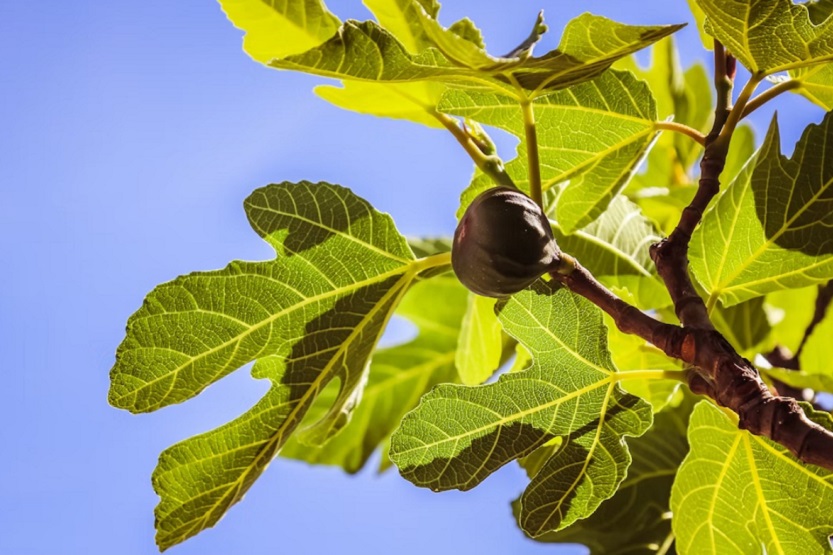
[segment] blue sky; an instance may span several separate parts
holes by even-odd
[[[134,416],[107,406],[108,373],[126,321],[154,285],[193,270],[220,268],[232,259],[265,259],[274,253],[248,228],[241,202],[253,188],[281,180],[324,180],[348,186],[394,217],[404,234],[446,234],[453,231],[457,197],[470,176],[471,164],[447,132],[344,112],[314,97],[310,88],[323,80],[266,69],[247,58],[241,50],[241,36],[213,0],[125,2],[32,0],[0,3],[0,188],[0,249],[5,263],[0,278],[0,348],[5,395],[0,407],[0,531],[0,554],[154,554],[151,474],[159,452],[174,442],[229,421],[252,405],[267,388],[240,370],[192,401],[148,415]],[[511,464],[471,492],[434,494],[405,482],[394,471],[380,477],[369,471],[350,478],[339,471],[278,459],[220,525],[172,551],[183,554],[321,553],[337,549],[344,553],[553,553],[553,548],[526,540],[512,522],[508,503],[524,488],[525,477]],[[542,48],[553,47],[566,20],[586,10],[632,24],[687,22],[686,2],[544,0],[512,2],[456,0],[444,7],[442,18],[447,23],[468,14],[481,26],[493,53],[507,51],[525,37],[538,9],[544,8],[552,31]],[[797,96],[781,100],[783,141],[790,151],[804,124],[822,119],[822,111]],[[677,34],[686,62],[701,56],[697,34],[691,26]],[[369,18],[358,0],[329,2],[340,17]],[[754,119],[759,138],[769,117],[765,108]],[[513,142],[501,139],[501,154],[509,158]]]

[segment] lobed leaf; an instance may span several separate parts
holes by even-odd
[[[648,87],[626,72],[610,71],[592,81],[539,97],[534,103],[543,189],[548,189],[560,183],[568,183],[558,200],[557,218],[563,232],[569,234],[585,226],[601,214],[613,198],[624,186],[655,137],[654,125],[656,109]],[[525,137],[520,107],[513,99],[490,91],[468,89],[448,91],[439,106],[440,110],[504,129],[521,138]],[[525,139],[518,148],[518,157],[507,165],[507,170],[521,189],[528,190]],[[477,176],[464,194],[460,214],[476,195],[492,185],[489,178],[481,174]],[[606,133],[595,133],[599,129],[606,129]]]
[[[315,94],[341,108],[367,114],[411,121],[435,128],[443,127],[432,114],[445,88],[441,83],[424,81],[404,83],[376,82],[345,80],[339,86],[323,85],[315,88]],[[379,24],[393,35],[411,55],[418,54],[432,45],[417,17],[424,10],[432,17],[436,17],[440,5],[436,1],[398,0],[364,0],[364,4],[375,16]]]
[[[437,490],[472,488],[505,463],[525,456],[560,436],[571,436],[565,446],[579,470],[568,483],[559,483],[558,476],[574,469],[549,461],[532,482],[527,510],[544,517],[545,527],[557,527],[590,514],[601,501],[613,494],[630,461],[621,436],[642,434],[651,424],[650,405],[620,389],[607,346],[606,331],[599,309],[567,290],[539,281],[533,287],[499,303],[500,318],[505,330],[533,354],[533,364],[525,370],[504,374],[494,384],[472,387],[442,384],[423,397],[418,407],[404,418],[391,443],[391,458],[404,477],[418,485]],[[561,499],[557,507],[538,505],[543,490]]]
[[[606,316],[605,320],[608,325],[608,337],[613,361],[620,372],[667,371],[677,371],[681,370],[680,362],[670,358],[657,348],[636,335],[624,333],[618,329],[610,318]],[[657,413],[664,409],[678,390],[681,382],[677,380],[665,379],[628,379],[625,375],[621,385],[624,390],[647,401],[652,405],[653,411]]]
[[[456,381],[454,362],[461,319],[466,308],[467,291],[452,276],[441,276],[414,284],[403,299],[395,313],[417,324],[420,333],[415,339],[404,344],[378,350],[373,353],[367,384],[349,423],[336,435],[319,447],[305,445],[293,436],[281,451],[279,455],[313,463],[339,466],[352,473],[360,470],[374,451],[384,442],[398,425],[403,415],[417,405],[420,396],[439,383]],[[338,389],[331,384],[318,397],[305,418],[305,423],[313,423],[321,419],[333,404]]]
[[[552,530],[559,530],[567,527],[575,521],[593,514],[600,504],[614,495],[628,472],[632,459],[628,447],[623,440],[623,435],[636,435],[635,431],[645,432],[652,424],[651,409],[642,402],[632,403],[638,398],[629,395],[622,399],[612,399],[597,420],[570,434],[561,449],[548,459],[534,476],[522,495],[520,501],[519,524],[526,534],[536,537]]]
[[[833,532],[829,509],[833,504],[833,473],[815,466],[802,464],[781,446],[769,440],[738,429],[736,421],[708,402],[700,402],[691,417],[688,437],[691,449],[681,466],[672,490],[671,507],[674,514],[673,529],[677,537],[677,549],[683,553],[719,553],[723,554],[776,553],[826,554],[831,552],[829,537]],[[803,407],[810,418],[828,429],[833,428],[829,414],[814,411],[808,404]]]
[[[554,235],[561,249],[578,259],[592,274],[609,287],[625,288],[635,296],[635,302],[643,309],[657,308],[671,304],[667,290],[658,277],[649,253],[650,245],[661,240],[661,235],[642,213],[638,207],[622,195],[613,199],[607,209],[592,223],[570,235],[565,235],[557,221],[553,227]]]
[[[731,53],[753,73],[761,72],[770,74],[833,60],[833,19],[828,18],[823,21],[814,21],[805,5],[795,3],[790,0],[696,0],[706,16],[705,28],[708,33],[722,42]]]
[[[591,555],[627,554],[644,555],[673,552],[674,536],[671,529],[670,492],[679,466],[688,450],[686,431],[692,404],[687,398],[674,407],[670,407],[655,415],[653,427],[641,437],[628,439],[628,447],[633,460],[626,477],[613,497],[602,503],[592,515],[562,530],[547,533],[537,537],[538,541],[553,543],[579,543],[588,547]]]
[[[326,42],[319,41],[310,49],[293,55],[270,58],[269,65],[276,68],[294,70],[344,80],[341,87],[322,86],[315,89],[319,95],[340,107],[364,113],[411,120],[434,127],[440,127],[434,116],[435,107],[445,87],[478,85],[517,98],[526,94],[517,90],[514,85],[527,83],[539,91],[561,88],[593,78],[615,61],[677,30],[679,26],[640,27],[624,25],[596,16],[586,14],[568,24],[560,48],[538,58],[531,57],[531,50],[545,28],[539,16],[529,38],[505,57],[493,57],[486,52],[479,32],[469,20],[461,20],[446,30],[436,19],[438,3],[415,0],[369,0],[365,2],[381,23],[348,21]],[[585,30],[587,25],[605,36],[599,38]]]
[[[513,74],[522,87],[534,90],[536,94],[549,90],[560,89],[591,80],[610,67],[613,62],[651,45],[655,42],[681,29],[685,25],[639,26],[626,25],[589,13],[585,13],[571,20],[565,27],[559,46],[554,50],[538,58],[530,58],[528,62],[519,67]]]
[[[711,319],[718,331],[741,353],[752,357],[759,352],[765,352],[760,348],[763,342],[769,338],[771,328],[764,309],[764,297],[757,297],[729,307],[717,306],[710,314]]]
[[[161,500],[156,510],[158,544],[163,550],[213,525],[245,493],[298,426],[319,393],[334,379],[341,385],[325,415],[301,432],[308,442],[322,443],[346,425],[367,381],[367,361],[391,313],[422,267],[388,216],[377,212],[367,203],[340,186],[303,182],[271,185],[255,191],[244,203],[253,228],[279,252],[276,259],[263,262],[234,262],[223,270],[190,274],[156,288],[129,322],[127,336],[118,349],[116,363],[111,373],[110,403],[133,412],[148,412],[190,398],[211,383],[256,358],[253,376],[272,380],[272,388],[251,410],[225,426],[179,443],[163,452],[152,480]]]
[[[658,119],[679,122],[702,132],[706,132],[713,115],[711,83],[703,65],[696,64],[684,71],[681,67],[673,35],[659,42],[651,48],[650,64],[645,69],[639,66],[633,55],[616,62],[613,68],[631,71],[637,78],[646,82],[656,102]],[[702,147],[690,138],[679,133],[665,132],[660,135],[647,158],[647,170],[635,175],[628,187],[629,193],[648,187],[665,187],[685,185],[690,182],[689,173],[692,165],[702,153]]]
[[[808,126],[797,144],[792,159],[780,154],[780,139],[776,119],[772,124],[760,150],[706,213],[691,242],[691,266],[700,283],[710,294],[712,304],[717,297],[727,306],[780,289],[804,287],[833,278],[833,158],[827,150],[833,136],[833,118],[828,114],[820,124]]]
[[[302,52],[317,46],[335,34],[341,21],[327,9],[322,0],[280,1],[248,0],[219,0],[223,10],[231,22],[238,28],[245,31],[243,50],[258,62],[267,63],[272,59]]]

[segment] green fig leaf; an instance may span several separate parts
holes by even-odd
[[[806,6],[787,0],[744,0],[727,2],[722,0],[696,0],[706,16],[705,31],[718,40],[752,73],[762,72],[770,74],[833,60],[833,19],[828,18],[820,22],[814,22]]]
[[[270,379],[272,388],[250,411],[220,428],[186,440],[164,451],[153,477],[154,488],[162,498],[156,510],[158,544],[163,550],[213,525],[244,494],[293,433],[300,432],[308,443],[322,443],[346,425],[367,381],[367,361],[393,310],[425,264],[415,259],[404,238],[396,230],[390,217],[379,212],[344,188],[323,183],[274,184],[255,191],[244,203],[252,227],[279,253],[276,259],[260,262],[233,262],[223,270],[193,273],[157,287],[128,322],[127,336],[120,346],[111,376],[110,403],[133,412],[147,412],[192,398],[210,384],[254,359],[253,377]],[[297,428],[318,394],[335,379],[340,386],[326,414],[301,432]],[[345,260],[361,261],[347,267]]]
[[[677,537],[677,549],[682,553],[719,553],[723,554],[776,553],[826,554],[832,551],[828,537],[833,533],[829,507],[833,506],[833,473],[815,466],[802,464],[781,446],[767,439],[737,428],[737,420],[704,400],[697,405],[691,417],[688,436],[691,449],[680,468],[672,489],[673,530]],[[828,414],[815,411],[806,403],[803,407],[810,418],[828,429],[833,429],[833,422]]]
[[[593,81],[539,97],[534,103],[543,189],[547,190],[560,183],[568,183],[558,198],[557,218],[563,232],[569,234],[589,224],[605,210],[610,202],[623,187],[650,146],[656,134],[654,127],[656,108],[647,86],[626,72],[608,71]],[[520,108],[514,99],[488,91],[468,89],[447,91],[439,107],[443,111],[504,129],[520,138],[526,137]],[[526,142],[522,138],[517,157],[507,165],[507,171],[521,189],[528,191]],[[475,196],[492,185],[491,179],[479,173],[464,193],[459,215]],[[592,131],[603,127],[613,131],[602,135]]]
[[[304,445],[293,436],[279,454],[284,457],[302,460],[312,463],[339,466],[351,473],[358,472],[398,425],[404,414],[416,406],[421,395],[439,383],[457,381],[454,361],[461,321],[467,305],[467,292],[453,276],[441,276],[414,284],[401,302],[396,313],[417,325],[419,332],[415,339],[404,344],[376,350],[372,356],[367,384],[349,423],[336,435],[319,447]],[[339,389],[330,385],[318,397],[305,418],[305,423],[314,423],[324,417],[336,398]]]
[[[532,522],[544,522],[544,528],[557,528],[590,514],[599,504],[614,493],[630,462],[622,436],[643,434],[652,424],[651,405],[623,391],[618,384],[619,376],[607,350],[607,334],[600,311],[589,302],[559,287],[540,281],[529,288],[498,304],[499,316],[505,330],[533,355],[531,367],[503,375],[494,383],[480,386],[440,385],[424,396],[418,407],[404,418],[391,443],[391,458],[404,477],[418,485],[437,490],[470,489],[507,462],[526,456],[557,437],[568,436],[570,440],[545,464],[533,480],[527,510],[536,513]],[[549,499],[559,499],[557,507],[538,507],[544,491]],[[557,454],[569,448],[569,463]],[[572,479],[564,483],[558,478],[568,472]]]
[[[833,224],[833,157],[828,152],[828,145],[833,144],[833,118],[828,114],[820,124],[807,126],[790,159],[781,154],[778,126],[775,119],[759,152],[736,177],[707,212],[692,238],[690,256],[692,269],[703,288],[710,293],[709,306],[719,298],[726,307],[780,289],[805,287],[833,278],[833,235],[829,232]]]
[[[267,63],[273,59],[303,52],[319,45],[334,35],[339,28],[340,20],[327,9],[322,0],[304,0],[289,2],[265,2],[261,0],[219,0],[223,10],[231,22],[238,28],[245,31],[243,50],[258,62]]]

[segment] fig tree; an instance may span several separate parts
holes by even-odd
[[[452,247],[452,267],[459,280],[470,290],[480,295],[492,297],[503,297],[521,291],[542,275],[557,266],[560,260],[561,252],[556,243],[546,215],[532,199],[519,190],[508,187],[496,187],[482,193],[474,199],[465,212],[456,229]]]

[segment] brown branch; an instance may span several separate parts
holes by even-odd
[[[833,433],[807,419],[796,400],[788,397],[778,397],[771,393],[752,364],[738,354],[718,331],[692,327],[686,328],[661,322],[620,299],[595,279],[592,274],[571,257],[564,255],[562,264],[550,274],[554,279],[598,306],[611,316],[621,331],[637,335],[661,349],[667,355],[692,365],[688,374],[689,387],[693,392],[711,397],[720,405],[730,408],[738,415],[740,428],[771,439],[785,447],[802,462],[814,464],[833,471]]]
[[[651,257],[670,294],[679,320],[686,327],[713,330],[706,306],[694,287],[688,272],[688,248],[692,233],[701,220],[704,213],[710,202],[719,191],[719,176],[723,169],[728,148],[727,142],[719,140],[721,131],[730,114],[731,95],[735,62],[733,57],[726,53],[721,43],[715,41],[715,66],[714,83],[717,93],[717,103],[713,126],[705,140],[705,152],[700,165],[701,173],[697,191],[691,202],[683,211],[679,222],[669,237],[653,245],[650,250]]]

